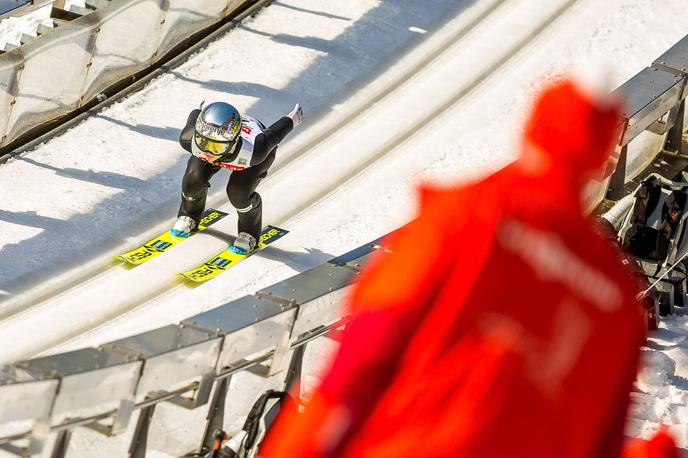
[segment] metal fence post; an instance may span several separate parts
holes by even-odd
[[[303,363],[303,358],[305,353],[306,343],[293,350],[292,357],[285,378],[283,390],[287,392],[294,391],[299,399],[301,396],[301,379]]]
[[[51,453],[51,458],[62,458],[66,456],[67,449],[71,438],[72,430],[65,430],[60,432],[59,432],[53,449]]]
[[[225,409],[225,404],[231,376],[216,382],[212,400],[206,418],[207,420],[202,442],[200,446],[201,453],[207,452],[211,449],[214,439],[215,432],[223,428],[223,424]]]
[[[624,145],[622,148],[614,171],[610,178],[608,189],[606,195],[606,199],[617,200],[624,196],[623,195],[626,175],[626,167],[628,146]]]
[[[145,458],[147,443],[147,437],[152,417],[157,404],[153,404],[142,409],[139,417],[129,450],[129,458]]]
[[[673,124],[668,133],[664,149],[665,150],[679,155],[684,153],[683,148],[683,132],[685,109],[685,99],[679,103],[677,112],[673,121]]]

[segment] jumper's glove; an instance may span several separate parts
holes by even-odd
[[[301,106],[298,102],[294,108],[287,116],[288,117],[293,121],[293,126],[295,127],[299,125],[303,120],[303,111]]]

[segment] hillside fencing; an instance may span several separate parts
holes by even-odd
[[[103,100],[108,89],[120,84],[134,81],[137,74],[161,62],[182,43],[196,34],[255,4],[258,0],[97,0],[89,0],[100,7],[92,11],[76,7],[82,14],[53,7],[51,17],[54,27],[39,26],[37,37],[24,36],[22,45],[0,53],[0,152],[22,142],[36,129],[58,122],[71,114]]]

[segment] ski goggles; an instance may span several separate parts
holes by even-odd
[[[220,141],[211,139],[203,136],[198,133],[194,133],[194,141],[197,147],[202,151],[215,156],[221,156],[231,152],[237,144],[233,141]]]

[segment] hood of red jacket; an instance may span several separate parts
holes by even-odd
[[[535,168],[560,170],[571,175],[571,181],[580,185],[594,173],[600,170],[606,162],[618,138],[621,124],[621,101],[608,95],[595,95],[585,90],[572,79],[565,79],[557,82],[543,91],[537,99],[529,119],[526,123],[520,162],[526,163]]]

